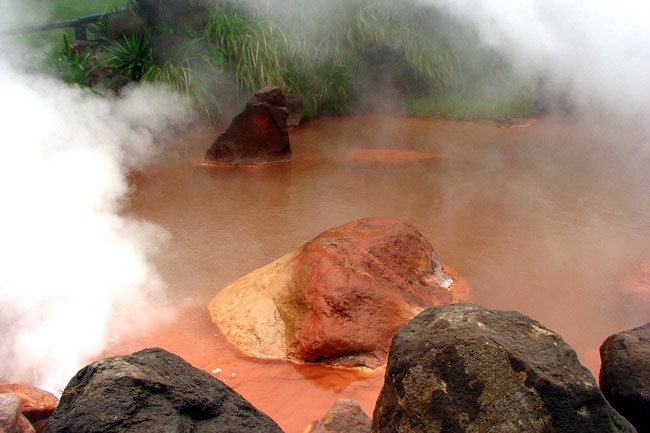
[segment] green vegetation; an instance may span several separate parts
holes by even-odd
[[[130,82],[164,83],[190,98],[197,113],[207,118],[217,115],[227,106],[238,105],[257,89],[267,85],[275,85],[299,93],[305,103],[305,116],[346,114],[375,107],[378,99],[386,105],[396,103],[413,115],[462,118],[495,118],[532,115],[535,111],[529,97],[531,86],[511,84],[517,81],[504,60],[480,45],[471,31],[430,6],[413,4],[404,0],[338,0],[314,3],[301,0],[283,0],[281,11],[266,0],[259,0],[258,6],[242,6],[242,2],[220,1],[200,25],[187,25],[183,18],[159,22],[112,40],[107,34],[107,19],[87,27],[94,53],[75,56],[66,40],[63,50],[56,46],[58,66],[49,69],[65,80],[86,87],[118,89]],[[130,5],[134,14],[138,12],[137,3],[124,1],[110,6],[100,0],[83,4],[85,8],[95,7],[93,11],[77,9],[72,15],[81,15]],[[55,17],[70,18],[73,2],[57,2]],[[96,77],[100,70],[105,76]]]
[[[83,54],[77,51],[72,50],[67,34],[63,32],[63,49],[52,52],[52,56],[46,59],[48,69],[55,72],[58,77],[67,83],[76,85],[93,93],[101,94],[101,91],[92,87],[92,74],[101,64],[97,62],[96,57],[89,54]]]

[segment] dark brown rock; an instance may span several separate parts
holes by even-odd
[[[293,91],[289,91],[286,95],[286,102],[288,110],[288,116],[286,122],[286,127],[290,128],[298,126],[302,118],[304,111],[304,106],[303,101],[299,94]]]
[[[175,28],[201,30],[208,23],[210,15],[214,12],[214,7],[217,2],[216,0],[137,0],[138,6],[138,15],[144,18],[149,26],[158,26]]]
[[[650,323],[640,327],[613,335],[607,338],[600,348],[600,353],[602,362],[599,376],[600,388],[611,405],[634,425],[639,433],[650,433]]]
[[[143,350],[132,355],[107,358],[86,366],[71,379],[63,394],[59,405],[50,419],[46,429],[46,433],[117,433],[121,432],[140,433],[163,432],[167,433],[202,432],[252,433],[282,433],[281,429],[267,416],[256,409],[242,397],[226,385],[202,370],[196,369],[177,356],[161,349],[156,348]]]
[[[46,427],[49,420],[49,418],[45,419],[44,419],[36,421],[31,423],[34,428],[36,433],[41,433],[45,432]]]
[[[312,433],[370,433],[372,421],[364,412],[356,401],[348,399],[338,399],[335,403],[329,410],[323,419],[319,420],[311,432]]]
[[[21,413],[21,409],[22,403],[20,398],[14,394],[6,393],[8,394],[0,394],[0,433],[15,433]]]
[[[493,311],[468,303],[429,308],[399,330],[392,343],[384,384],[375,408],[372,433],[497,432],[564,433],[635,432],[634,428],[608,404],[588,369],[581,365],[574,350],[558,335],[537,322],[517,312]]]
[[[130,36],[134,34],[144,34],[146,30],[146,25],[145,21],[130,10],[126,10],[115,13],[109,16],[106,23],[106,37],[111,40],[116,41],[122,41],[124,36]]]
[[[22,409],[21,413],[27,417],[31,423],[35,423],[41,420],[47,420],[51,415],[58,404],[59,400],[56,396],[49,392],[29,385],[10,384],[0,385],[0,393],[12,393],[20,397],[22,404]]]
[[[360,69],[357,86],[360,90],[358,93],[360,109],[372,112],[403,112],[408,98],[417,91],[424,89],[419,89],[415,72],[401,53],[390,47],[381,45],[368,48],[360,57]]]
[[[24,415],[20,415],[17,425],[16,430],[17,433],[36,433],[36,431],[34,427],[30,422]]]
[[[261,357],[327,362],[347,366],[361,365],[375,367],[385,362],[392,337],[400,327],[429,306],[446,304],[458,300],[451,278],[446,275],[430,244],[415,227],[400,218],[376,217],[358,220],[324,232],[300,248],[228,285],[220,290],[210,304],[212,320],[232,343],[249,353]]]
[[[260,165],[290,162],[291,152],[289,138],[286,128],[288,113],[285,96],[278,87],[268,86],[255,93],[242,112],[233,119],[230,126],[223,134],[219,135],[207,152],[204,159],[206,163],[229,165]]]

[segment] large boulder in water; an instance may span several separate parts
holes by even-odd
[[[400,327],[429,306],[448,304],[456,299],[451,277],[445,274],[430,243],[412,225],[401,219],[388,217],[376,217],[359,220],[325,231],[300,248],[222,288],[210,303],[209,308],[212,319],[230,342],[252,355],[264,358],[285,358],[302,361],[322,361],[345,366],[365,365],[372,368],[385,363],[391,339]]]
[[[612,406],[635,426],[639,433],[650,433],[650,323],[640,327],[613,335],[607,338],[600,348],[600,353],[602,362],[599,376],[600,388]]]
[[[562,433],[635,432],[634,428],[608,404],[588,369],[581,365],[574,350],[558,335],[537,322],[517,312],[493,311],[469,303],[429,308],[399,330],[392,343],[384,384],[375,408],[372,433],[428,432],[491,432]]]
[[[246,106],[243,112],[236,116],[227,130],[218,136],[206,153],[204,160],[206,163],[228,165],[260,165],[289,162],[291,157],[291,150],[287,129],[288,108],[285,96],[279,87],[269,86],[257,91]]]
[[[259,411],[233,390],[206,372],[193,367],[178,356],[157,348],[143,350],[131,355],[107,358],[86,366],[73,377],[64,391],[59,405],[50,419],[46,432],[51,433],[73,432],[77,433],[128,432],[132,433],[175,432],[282,433],[281,429],[267,416]]]

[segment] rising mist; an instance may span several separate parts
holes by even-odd
[[[107,341],[110,329],[142,326],[156,308],[164,306],[165,286],[148,260],[167,236],[163,230],[149,223],[119,215],[129,191],[125,175],[156,152],[154,132],[160,132],[186,120],[187,106],[183,99],[165,89],[142,86],[124,91],[119,97],[98,98],[90,93],[20,67],[20,53],[28,48],[12,45],[10,38],[5,38],[0,56],[0,117],[2,124],[0,131],[0,185],[3,206],[0,233],[0,344],[4,348],[0,357],[0,382],[32,383],[55,392],[60,392],[69,378],[93,356],[98,356]],[[1,2],[0,29],[19,24],[24,16],[11,2]]]

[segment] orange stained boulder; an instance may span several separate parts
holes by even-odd
[[[285,358],[300,361],[322,361],[336,365],[351,366],[364,365],[373,368],[385,363],[392,338],[400,327],[429,306],[468,300],[468,291],[463,281],[461,292],[456,292],[456,285],[440,264],[430,243],[409,223],[401,219],[389,217],[377,217],[358,220],[323,232],[300,248],[222,288],[210,303],[209,308],[212,319],[230,342],[252,355],[265,358]]]
[[[51,415],[58,404],[59,400],[56,396],[49,392],[29,385],[13,384],[0,384],[0,393],[9,393],[17,395],[23,402],[21,413],[33,424],[40,425],[39,421],[46,421]]]

